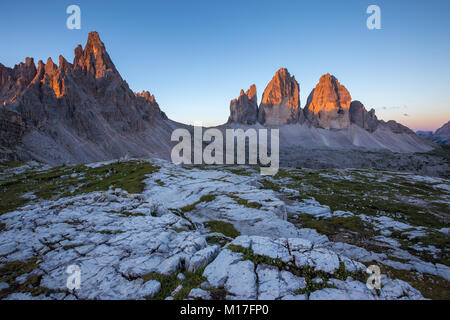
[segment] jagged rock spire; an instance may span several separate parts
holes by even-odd
[[[106,76],[108,72],[111,72],[118,75],[118,73],[106,49],[97,32],[94,31],[89,33],[87,42],[84,49],[84,51],[80,45],[75,49],[74,66],[76,70],[84,70],[87,72],[92,74],[96,78],[100,78]]]
[[[256,90],[256,86],[253,84],[245,93],[241,89],[240,95],[237,99],[233,99],[230,103],[230,116],[228,122],[232,122],[250,125],[257,122],[258,109],[257,102]]]
[[[281,125],[303,121],[303,113],[300,107],[300,92],[299,85],[294,76],[291,76],[286,68],[281,68],[276,73],[264,91],[261,104],[259,108],[258,120],[261,124],[270,125]]]

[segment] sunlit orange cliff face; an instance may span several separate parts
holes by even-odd
[[[309,95],[305,109],[305,113],[308,119],[319,126],[326,129],[340,129],[350,126],[349,110],[351,102],[351,96],[347,89],[333,76],[328,73],[320,78],[319,82]]]

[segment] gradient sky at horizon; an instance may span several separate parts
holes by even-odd
[[[200,121],[205,125],[225,123],[229,114],[229,102],[255,82],[259,101],[266,85],[280,67],[286,67],[296,78],[300,85],[302,107],[322,74],[331,73],[350,91],[353,100],[360,100],[368,109],[374,108],[379,118],[386,120],[394,119],[416,130],[435,130],[450,119],[450,0],[411,1],[403,0],[380,1],[376,0],[316,1],[281,0],[175,1],[65,1],[16,1],[1,1],[0,63],[10,67],[29,56],[46,61],[49,56],[56,62],[60,53],[69,61],[73,61],[73,51],[77,44],[85,44],[88,32],[94,30],[98,32],[118,70],[134,91],[147,90],[154,94],[161,108],[173,120],[191,124]],[[72,4],[80,5],[82,20],[81,30],[66,29],[66,8]],[[380,5],[382,30],[371,30],[366,29],[367,7],[371,4]]]

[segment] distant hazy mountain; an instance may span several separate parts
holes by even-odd
[[[432,131],[417,131],[416,133],[423,138],[433,142],[448,145],[450,145],[450,121],[449,121],[440,128],[433,133]]]

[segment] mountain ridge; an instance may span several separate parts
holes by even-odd
[[[46,63],[39,61],[36,69],[33,58],[27,58],[25,63],[21,63],[12,68],[8,68],[0,64],[0,101],[3,106],[0,110],[0,129],[2,145],[2,158],[36,159],[53,164],[105,160],[129,155],[138,156],[165,156],[170,150],[170,135],[173,128],[181,126],[170,120],[160,109],[154,97],[147,93],[135,94],[119,74],[97,32],[90,32],[84,49],[80,45],[76,47],[73,63],[69,63],[64,57],[60,56],[58,66],[49,58]]]

